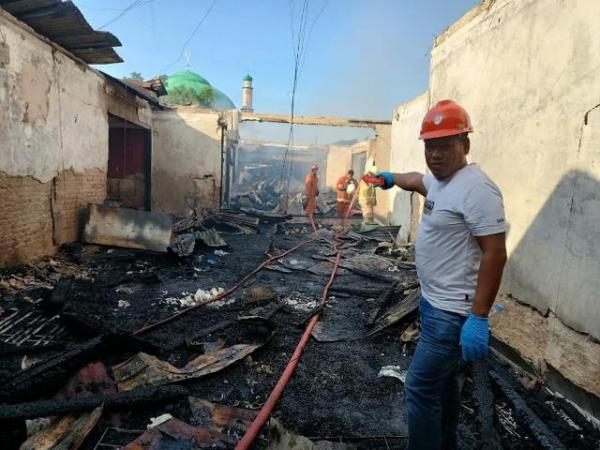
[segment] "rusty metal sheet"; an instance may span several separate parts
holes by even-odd
[[[189,405],[193,416],[194,422],[203,427],[221,432],[230,435],[238,434],[240,438],[250,425],[256,416],[258,411],[255,411],[218,404],[194,397],[189,397]]]
[[[215,431],[190,425],[178,419],[173,418],[145,432],[140,436],[129,444],[122,448],[122,450],[157,450],[165,448],[200,448],[223,449],[231,448],[237,443],[237,439]],[[177,446],[177,441],[181,441],[185,446]]]
[[[264,450],[354,450],[357,448],[353,444],[339,443],[322,440],[323,441],[314,442],[303,436],[295,434],[286,429],[275,419],[271,418],[269,425],[269,432],[268,443]]]
[[[125,391],[130,390],[138,386],[173,383],[177,381],[200,377],[217,372],[245,357],[264,345],[273,335],[276,327],[273,322],[263,318],[250,316],[242,318],[230,323],[225,321],[224,326],[228,326],[238,335],[238,339],[245,342],[220,349],[213,352],[203,354],[195,358],[182,368],[178,368],[149,354],[140,352],[124,362],[113,367],[113,372],[119,391]]]
[[[85,242],[106,245],[137,249],[143,249],[162,252],[166,252],[172,241],[172,218],[166,214],[153,213],[124,208],[116,208],[93,204],[89,206],[89,215],[86,221],[83,236]]]
[[[38,33],[55,42],[89,64],[109,64],[123,61],[112,47],[121,45],[120,41],[109,32],[93,30],[77,6],[71,2],[64,2],[60,0],[0,0],[1,7],[32,28]]]
[[[375,272],[387,275],[392,277],[396,266],[392,260],[378,255],[363,253],[357,253],[351,257],[342,259],[340,266],[349,269],[357,269],[370,272]]]
[[[100,406],[92,411],[77,415],[69,415],[53,420],[47,428],[35,434],[28,439],[20,446],[20,450],[74,450],[80,447],[87,436],[96,425],[102,414],[103,408]]]
[[[201,355],[191,361],[182,368],[178,368],[151,355],[141,352],[122,363],[113,367],[113,371],[120,391],[127,391],[139,386],[170,383],[182,380],[201,377],[205,375],[219,371],[250,354],[257,349],[260,345],[237,344],[211,353]]]

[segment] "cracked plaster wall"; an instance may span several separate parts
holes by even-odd
[[[431,55],[429,105],[445,98],[455,99],[469,111],[474,126],[469,159],[479,164],[501,188],[504,196],[508,228],[507,243],[509,255],[499,299],[506,307],[506,312],[492,321],[492,333],[501,342],[512,348],[544,380],[553,378],[548,369],[555,368],[573,388],[560,382],[553,387],[599,418],[600,410],[590,394],[600,397],[598,357],[600,332],[600,79],[597,75],[600,67],[600,30],[597,26],[600,3],[594,0],[487,0],[436,39]],[[393,140],[395,151],[403,151],[396,134]],[[402,153],[392,158],[402,159]]]
[[[78,239],[83,211],[88,202],[102,202],[106,193],[106,171],[108,155],[108,119],[103,78],[84,64],[77,62],[54,48],[26,27],[18,25],[0,8],[0,267],[25,263],[54,252],[58,245]]]
[[[77,172],[95,168],[106,169],[108,154],[108,122],[103,78],[82,64],[78,63],[7,19],[4,15],[0,15],[0,42],[8,55],[0,59],[0,136],[2,140],[0,147],[0,171],[13,176],[30,176],[45,184],[62,171],[71,169]]]
[[[221,128],[219,124],[220,112],[211,110],[202,110],[192,107],[180,107],[175,110],[155,111],[153,115],[152,182],[152,211],[172,213],[182,216],[188,216],[194,209],[200,212],[204,208],[213,208],[219,205],[221,178]]]
[[[553,311],[562,322],[576,330],[600,338],[600,166],[598,162],[600,143],[600,110],[592,110],[600,101],[600,29],[596,26],[600,13],[600,2],[593,0],[497,0],[461,27],[438,39],[432,51],[430,75],[430,103],[445,98],[455,99],[469,110],[474,126],[470,159],[478,163],[499,185],[503,191],[509,228],[508,239],[509,260],[501,290],[533,306],[543,314]]]
[[[423,142],[418,139],[421,123],[429,107],[429,95],[425,93],[397,107],[394,112],[391,130],[391,148],[390,167],[393,172],[410,172],[415,171],[425,173],[426,169]],[[401,225],[399,239],[404,242],[415,241],[418,222],[412,219],[418,216],[422,203],[420,194],[407,192],[400,189],[394,189],[390,192],[389,199],[390,220],[393,225]]]

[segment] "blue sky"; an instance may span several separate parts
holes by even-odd
[[[308,33],[304,48],[305,56],[296,91],[296,114],[325,115],[344,117],[391,119],[393,108],[425,91],[428,83],[429,53],[434,37],[477,4],[477,0],[309,0],[307,14]],[[187,68],[185,58],[179,58],[184,49],[191,51],[190,68],[203,76],[240,106],[242,77],[248,72],[254,77],[254,108],[260,112],[289,113],[294,64],[292,29],[292,20],[297,35],[304,0],[217,0],[206,19],[185,48],[185,43],[214,0],[138,0],[139,5],[105,27],[120,39],[123,46],[117,49],[125,63],[98,67],[118,78],[138,70],[146,79],[162,73],[170,74]],[[94,28],[100,27],[113,19],[135,0],[74,0]],[[295,134],[304,142],[324,142],[339,138],[359,137],[366,134],[365,130],[332,129],[315,132],[308,127],[301,127]],[[286,127],[261,124],[248,127],[248,137],[281,139],[287,135]]]

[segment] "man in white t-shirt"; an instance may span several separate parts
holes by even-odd
[[[415,191],[426,197],[416,245],[416,264],[422,292],[420,308],[422,333],[409,368],[405,386],[409,431],[409,449],[456,449],[456,428],[459,412],[462,366],[461,358],[468,362],[484,358],[488,351],[489,335],[488,316],[498,290],[506,260],[504,207],[500,190],[476,164],[468,164],[466,157],[470,149],[468,133],[472,132],[470,118],[463,108],[451,100],[444,100],[437,103],[425,116],[419,138],[424,140],[426,163],[432,175],[417,173],[395,173],[385,172],[378,174],[385,181],[384,190],[396,186],[409,191]]]

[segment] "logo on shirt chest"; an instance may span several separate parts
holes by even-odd
[[[433,212],[435,202],[431,200],[427,200],[427,198],[424,203],[423,213],[429,215]]]

